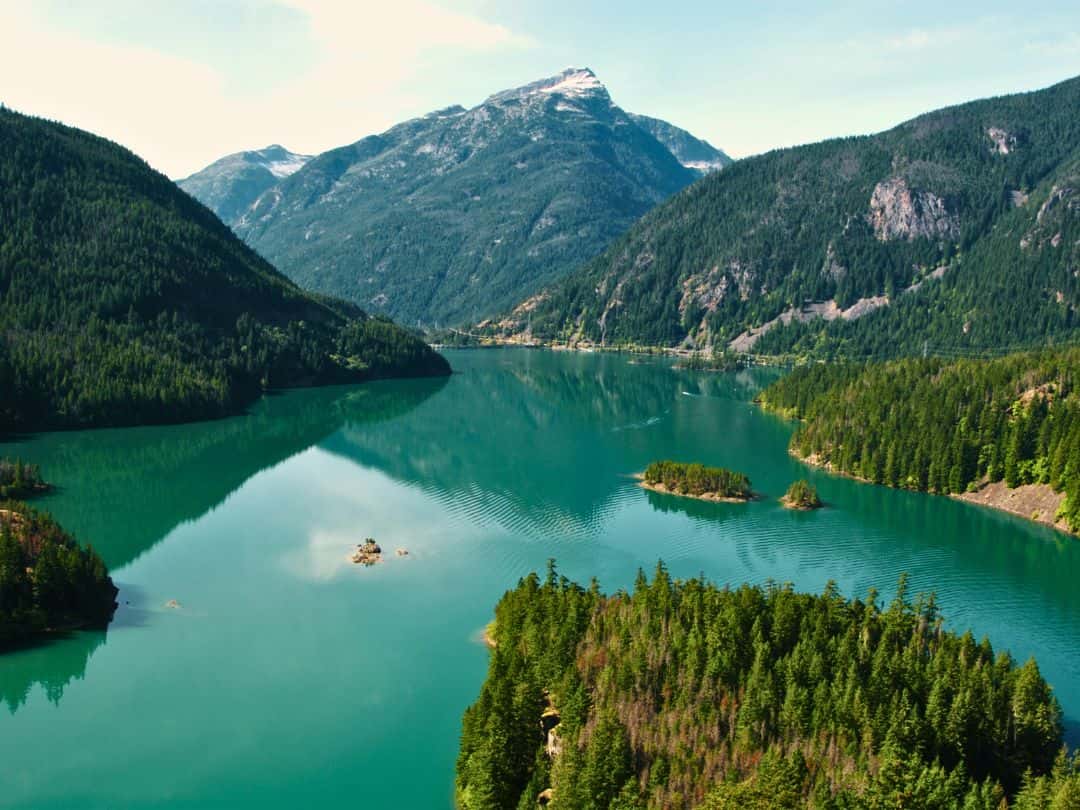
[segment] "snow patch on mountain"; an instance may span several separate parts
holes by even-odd
[[[681,160],[680,162],[686,167],[702,173],[707,173],[724,168],[727,163],[722,160],[712,160],[708,161],[696,160]]]
[[[311,156],[287,152],[284,157],[274,160],[266,160],[261,164],[277,178],[282,179],[291,175],[298,171],[311,160]]]
[[[556,83],[546,87],[539,88],[539,92],[548,93],[558,93],[572,97],[588,96],[605,89],[603,85],[590,69],[581,69],[569,68],[557,77]]]

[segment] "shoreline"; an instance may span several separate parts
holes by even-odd
[[[429,344],[440,351],[453,349],[472,350],[507,348],[534,349],[558,352],[624,354],[658,357],[669,357],[688,361],[694,357],[703,358],[707,356],[708,349],[689,349],[674,347],[629,345],[621,346],[595,345],[587,342],[579,343],[567,343],[536,341],[521,341],[493,337],[484,339],[480,343],[456,345],[448,343]],[[765,358],[761,355],[754,355],[755,361],[747,361],[749,365],[776,366],[786,365],[788,361],[782,356]],[[706,366],[695,370],[710,371],[727,371],[731,369]]]
[[[1048,484],[1026,484],[1010,489],[1002,481],[982,484],[975,492],[954,493],[949,496],[956,500],[1011,514],[1029,521],[1050,527],[1074,538],[1079,536],[1070,530],[1064,519],[1057,519],[1056,515],[1065,498],[1065,493],[1054,492]]]
[[[709,502],[716,503],[731,503],[742,504],[757,500],[759,496],[753,493],[744,498],[721,496],[715,493],[704,493],[697,495],[670,490],[661,483],[653,484],[646,483],[642,474],[638,473],[633,476],[636,480],[639,487],[648,491]]]
[[[1057,511],[1065,497],[1064,493],[1055,492],[1046,484],[1026,484],[1010,489],[1002,482],[982,483],[978,489],[972,492],[956,493],[939,493],[878,484],[860,476],[834,469],[831,463],[823,463],[816,454],[804,457],[789,448],[789,455],[804,463],[833,475],[850,479],[865,484],[885,487],[889,489],[945,497],[965,503],[1006,513],[1056,530],[1072,538],[1079,538],[1080,534],[1070,530],[1065,522],[1056,518]]]

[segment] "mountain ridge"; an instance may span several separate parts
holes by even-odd
[[[631,119],[663,143],[683,165],[698,172],[702,176],[730,165],[734,160],[722,150],[713,147],[709,142],[694,136],[686,130],[660,119],[633,113],[629,113]]]
[[[351,299],[366,308],[412,322],[459,322],[493,312],[566,273],[601,250],[649,208],[695,180],[703,169],[685,166],[669,147],[613,102],[607,89],[589,68],[570,68],[555,75],[496,93],[469,110],[455,104],[315,156],[299,171],[264,190],[245,211],[226,220],[238,234],[304,287]],[[712,149],[684,131],[666,124],[668,136],[700,149]]]
[[[1070,270],[1080,258],[1075,241],[1080,123],[1066,111],[1080,107],[1080,79],[1074,78],[1042,90],[975,101],[927,113],[880,133],[780,149],[740,161],[722,173],[705,177],[644,216],[603,254],[520,304],[500,321],[495,333],[520,338],[611,344],[641,344],[823,354],[913,353],[929,338],[942,344],[978,347],[1072,333],[1079,299]],[[1015,264],[1015,273],[1003,265],[1006,254]]]

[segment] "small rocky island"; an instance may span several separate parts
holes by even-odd
[[[743,503],[754,498],[749,479],[745,474],[718,467],[708,467],[698,463],[685,463],[665,460],[652,462],[639,477],[640,486],[651,491],[717,502]]]
[[[360,564],[366,566],[371,566],[382,561],[382,549],[373,538],[365,538],[364,544],[358,544],[351,558],[353,563]]]
[[[381,562],[383,562],[383,552],[381,546],[371,537],[365,539],[364,543],[357,545],[350,558],[353,563],[369,567]],[[396,557],[404,558],[409,556],[409,550],[403,547],[397,547],[394,553]]]
[[[792,483],[781,501],[784,506],[790,509],[802,511],[808,511],[821,508],[823,505],[814,486],[803,478]]]

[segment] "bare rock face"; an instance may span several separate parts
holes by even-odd
[[[847,274],[847,268],[840,264],[837,259],[833,242],[831,240],[828,245],[825,260],[821,271],[822,275],[827,277],[833,281],[839,281]]]
[[[920,237],[933,238],[956,238],[959,234],[959,220],[957,215],[948,211],[944,200],[931,192],[911,189],[904,177],[894,177],[876,184],[871,198],[869,220],[879,240],[888,241],[903,239],[910,241]]]
[[[992,143],[992,151],[998,154],[1007,155],[1015,149],[1017,144],[1016,136],[1000,128],[992,127],[987,130],[987,134]]]
[[[1052,189],[1051,193],[1047,199],[1040,208],[1037,214],[1036,221],[1041,223],[1046,215],[1063,203],[1066,203],[1067,209],[1071,212],[1075,210],[1080,210],[1080,199],[1075,198],[1075,189],[1070,187],[1060,187],[1055,185]]]
[[[558,729],[561,722],[561,716],[558,710],[550,704],[550,697],[549,702],[541,717],[540,725],[545,738],[545,752],[549,758],[555,758],[561,753],[562,747]]]

